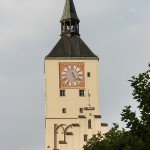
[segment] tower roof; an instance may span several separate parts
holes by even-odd
[[[53,59],[61,58],[62,59],[63,57],[69,59],[78,59],[76,58],[83,59],[98,59],[98,58],[89,48],[80,37],[79,30],[79,21],[78,17],[76,13],[75,7],[73,1],[74,0],[66,0],[65,6],[64,8],[63,15],[61,19],[61,37],[57,44],[56,44],[52,50],[46,57],[46,58]]]
[[[68,19],[74,19],[79,21],[79,19],[76,13],[76,12],[73,0],[66,0],[66,2],[64,8],[63,14],[61,20],[59,21],[62,21]]]
[[[61,58],[59,57],[64,58],[62,57],[67,58],[67,57],[70,58],[82,58],[86,59],[84,58],[93,59],[98,59],[98,58],[89,48],[80,37],[81,36],[75,35],[71,37],[69,37],[65,35],[63,35],[55,46],[52,50],[46,57],[47,58],[57,58],[55,57]]]

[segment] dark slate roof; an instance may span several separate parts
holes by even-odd
[[[79,19],[76,13],[76,12],[73,0],[66,0],[66,2],[64,8],[63,14],[61,20],[60,21],[68,19],[75,19],[79,21]]]
[[[69,37],[65,35],[63,35],[55,46],[52,50],[46,57],[47,58],[49,58],[54,57],[52,58],[58,57],[62,57],[60,58],[66,57],[64,58],[69,57],[74,58],[72,57],[78,58],[82,58],[80,57],[87,58],[98,59],[98,58],[88,47],[80,37],[81,36],[76,35]]]

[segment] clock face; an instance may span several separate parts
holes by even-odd
[[[84,63],[61,63],[59,64],[60,74],[60,87],[63,88],[61,87],[66,88],[72,88],[85,87],[84,69]]]

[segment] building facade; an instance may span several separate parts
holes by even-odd
[[[97,132],[100,131],[103,133],[107,132],[107,123],[101,123],[100,117],[101,118],[99,106],[99,78],[98,71],[99,59],[88,47],[80,37],[79,30],[79,23],[80,21],[77,15],[73,1],[74,0],[66,0],[63,13],[61,20],[61,38],[51,51],[45,58],[45,71],[46,93],[46,116],[45,120],[46,132],[46,150],[82,150],[84,145],[89,138],[96,136]]]

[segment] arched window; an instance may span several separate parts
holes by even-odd
[[[66,23],[62,22],[62,31],[64,34],[65,30],[65,24]]]
[[[65,23],[66,27],[66,31],[69,32],[70,32],[70,27],[71,29],[70,22],[71,21],[66,21]]]
[[[71,32],[75,32],[75,21],[72,20],[71,23]]]
[[[90,129],[92,127],[91,123],[91,119],[89,119],[88,122],[88,128]]]

